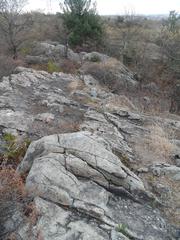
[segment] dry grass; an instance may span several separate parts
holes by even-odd
[[[79,67],[80,69],[80,64],[79,64],[76,62],[68,59],[64,59],[59,65],[62,72],[72,74],[77,74]]]
[[[122,95],[119,96],[117,95],[114,96],[107,99],[104,106],[106,106],[104,107],[111,111],[114,110],[119,109],[123,109],[129,111],[127,110],[133,111],[137,111],[137,109],[134,105],[126,96]]]
[[[179,194],[180,190],[180,186],[179,182],[176,182],[166,175],[159,176],[159,177],[152,175],[152,173],[148,173],[143,176],[144,180],[147,182],[151,192],[153,192],[164,205],[165,207],[162,206],[161,209],[162,211],[172,224],[177,225],[175,226],[179,227],[180,221],[180,196]],[[160,188],[156,187],[160,185],[162,188],[158,189]]]
[[[4,199],[4,201],[8,199],[9,200],[15,199],[19,201],[21,199],[26,195],[25,187],[22,179],[20,176],[14,169],[6,167],[2,167],[1,169],[0,167],[0,198],[1,200]]]
[[[81,66],[77,63],[68,59],[62,59],[61,62],[55,61],[49,61],[48,63],[44,63],[30,64],[29,67],[34,69],[38,71],[42,71],[41,70],[51,73],[56,72],[61,72],[69,74],[77,74],[80,67]]]
[[[171,163],[171,156],[175,147],[171,142],[170,139],[170,133],[167,132],[167,130],[163,129],[163,127],[156,125],[154,125],[149,127],[149,133],[144,136],[140,138],[136,139],[135,150],[139,158],[140,164],[147,165],[155,163]]]
[[[4,168],[0,168],[0,217],[0,221],[3,225],[4,224],[10,219],[14,219],[12,217],[16,212],[23,213],[24,207],[25,207],[27,203],[26,201],[22,201],[26,199],[26,192],[24,184],[22,178],[18,175],[14,169],[6,167],[2,167]],[[14,239],[14,235],[12,233],[18,228],[20,224],[18,220],[17,223],[12,224],[14,225],[12,229],[11,228],[9,233],[3,231],[3,227],[1,232],[0,233],[0,238],[5,237],[2,239],[6,239],[7,235],[11,235],[10,239]]]
[[[63,122],[60,126],[62,134],[63,133],[67,133],[70,132],[68,133],[74,132],[78,132],[80,129],[80,122],[76,121],[72,122]]]
[[[161,127],[157,125],[153,126],[152,126],[150,130],[149,144],[149,150],[155,153],[159,159],[168,160],[170,156],[173,151],[174,147],[174,145],[170,142],[168,133]]]
[[[28,224],[28,232],[29,238],[30,240],[33,233],[33,227],[37,222],[39,215],[37,210],[33,202],[29,191],[26,190],[24,181],[22,177],[13,169],[9,167],[0,167],[0,213],[1,211],[0,218],[0,223],[5,224],[9,219],[13,219],[14,214],[18,214],[22,217],[13,223],[13,228],[8,230],[10,231],[8,232],[0,232],[0,240],[1,238],[1,234],[4,238],[3,239],[11,240],[15,240],[18,239],[16,235],[16,231],[24,224]]]
[[[82,80],[78,79],[74,79],[76,80],[70,82],[68,85],[68,90],[69,90],[71,94],[77,90],[82,90],[85,86]]]

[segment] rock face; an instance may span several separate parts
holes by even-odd
[[[136,239],[152,239],[152,237],[160,239],[165,239],[167,228],[166,223],[160,215],[158,211],[152,212],[151,208],[141,205],[135,197],[135,191],[146,195],[143,183],[137,176],[121,163],[120,159],[98,141],[98,137],[88,132],[78,132],[78,133],[55,135],[43,138],[31,144],[24,159],[17,170],[21,173],[29,172],[26,182],[27,188],[32,189],[35,197],[35,205],[42,215],[37,224],[37,228],[41,228],[44,239],[129,239],[117,231],[118,224],[127,223],[132,236],[137,235]],[[131,211],[139,212],[138,219],[134,217]],[[122,235],[122,238],[118,237]]]
[[[78,176],[83,177],[100,185],[109,190],[114,189],[118,192],[118,186],[121,193],[121,186],[131,192],[138,190],[140,191],[144,191],[144,187],[142,181],[126,167],[122,164],[119,158],[109,151],[101,144],[96,141],[97,137],[88,132],[79,132],[77,133],[58,135],[54,135],[47,137],[45,137],[38,141],[33,143],[26,155],[22,163],[19,167],[19,171],[22,173],[29,171],[35,164],[35,170],[41,169],[42,172],[42,166],[46,169],[45,172],[49,169],[52,173],[47,174],[50,179],[50,174],[54,179],[53,173],[54,171],[52,167],[55,166],[55,162],[46,167],[51,161],[51,155],[52,153],[52,161],[54,161],[54,153],[62,166],[61,168],[62,173],[57,174],[58,178],[54,180],[58,182],[54,185],[60,185],[65,186],[70,189],[67,191],[70,198],[68,202],[72,202],[74,198],[83,198],[77,195],[79,192],[77,188],[81,184],[71,180],[74,176],[70,176],[66,183],[66,179],[68,175],[63,177],[63,172],[68,171]],[[33,179],[33,185],[36,176],[42,180],[42,178],[38,172],[32,170],[33,176],[29,175],[28,178],[29,180]],[[41,161],[36,160],[33,161],[33,155],[35,158],[38,151],[41,157]],[[69,192],[73,190],[74,192],[71,199]],[[45,153],[45,162],[42,157]],[[49,156],[49,162],[46,158]],[[70,205],[65,202],[64,205]],[[63,179],[59,179],[61,175]],[[39,166],[40,162],[43,164]],[[45,186],[45,183],[41,184]]]
[[[63,131],[63,126],[69,124],[70,126],[73,122],[80,121],[82,113],[80,104],[71,99],[66,97],[66,90],[71,82],[79,79],[78,77],[61,73],[48,74],[47,72],[19,67],[14,74],[9,77],[4,77],[0,83],[0,94],[1,92],[0,101],[0,125],[5,129],[14,129],[26,134],[39,137]],[[64,111],[69,112],[74,111],[73,117],[69,118]]]
[[[180,177],[179,154],[180,121],[169,118],[162,118],[139,113],[133,103],[124,96],[119,96],[102,87],[95,78],[89,75],[73,75],[61,73],[48,74],[47,72],[19,67],[11,76],[3,78],[0,84],[0,139],[3,140],[2,135],[7,132],[16,135],[26,135],[33,140],[23,160],[16,170],[26,178],[26,188],[31,194],[38,216],[37,220],[34,224],[31,236],[29,234],[29,223],[25,221],[16,229],[17,239],[30,240],[40,239],[49,240],[132,240],[174,240],[179,239],[179,223]],[[173,139],[164,139],[165,135],[156,135],[152,139],[150,126],[154,125],[173,130]],[[36,54],[48,55],[48,48],[53,54],[58,46],[51,47],[43,44]],[[167,162],[162,162],[164,155],[155,154],[159,148],[164,149],[164,142],[166,152]],[[2,223],[4,229],[8,229],[9,223]],[[21,215],[17,213],[12,219],[16,219]],[[171,216],[163,214],[171,210]],[[133,78],[130,71],[128,77]],[[150,154],[150,162],[146,160]],[[128,70],[124,69],[124,76]],[[0,231],[0,240],[3,238]],[[156,143],[161,144],[157,148]],[[171,149],[172,145],[177,147]],[[89,61],[88,56],[85,61]]]

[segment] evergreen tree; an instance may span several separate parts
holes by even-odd
[[[97,13],[96,11],[95,2],[92,2],[92,0],[65,0],[60,3],[61,8],[63,11],[63,16],[64,24],[67,30],[68,34],[68,42],[73,46],[81,46],[86,43],[90,41],[96,44],[100,43],[100,42],[102,38],[103,30],[101,21],[100,17]]]

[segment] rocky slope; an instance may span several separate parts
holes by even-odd
[[[163,118],[140,113],[134,105],[124,96],[119,96],[112,93],[107,89],[100,86],[92,76],[83,74],[75,75],[60,73],[50,73],[19,67],[11,76],[3,78],[0,83],[0,119],[1,139],[3,143],[3,134],[7,132],[22,137],[28,136],[33,140],[23,160],[16,170],[21,174],[26,175],[26,187],[31,193],[33,201],[38,213],[38,219],[34,225],[30,236],[28,231],[29,223],[23,220],[15,232],[17,239],[74,240],[78,239],[85,240],[126,240],[131,239],[151,240],[180,239],[180,204],[180,121],[169,118]],[[173,137],[165,142],[169,147],[168,155],[156,154],[156,150],[161,147],[162,135],[155,135],[157,148],[146,148],[152,144],[151,132],[151,126],[160,126],[167,130],[173,130]],[[0,239],[3,239],[3,233],[13,228],[19,213],[17,209],[11,220],[3,223],[0,229]],[[138,84],[129,71],[129,76],[125,81],[121,74],[120,80]]]

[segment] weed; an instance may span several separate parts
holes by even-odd
[[[129,238],[128,239],[134,240],[137,238],[133,236],[135,234],[131,233],[131,232],[128,228],[128,226],[124,224],[118,224],[117,228],[116,226],[116,231],[120,232],[121,233],[125,236]]]
[[[23,47],[20,49],[20,53],[24,56],[31,54],[32,50],[32,46],[26,46],[24,47]]]
[[[49,73],[58,72],[59,72],[59,68],[58,67],[53,61],[49,61],[47,65],[47,70]]]
[[[126,235],[126,231],[127,227],[125,224],[118,224],[117,229],[116,227],[116,231],[120,232],[125,235]]]
[[[7,134],[4,134],[3,139],[5,142],[4,148],[5,150],[2,157],[3,158],[3,162],[9,165],[16,166],[17,166],[20,161],[21,161],[25,154],[27,149],[31,142],[29,139],[27,139],[23,140],[23,142],[18,140],[18,138],[13,135],[9,133],[5,133]]]

